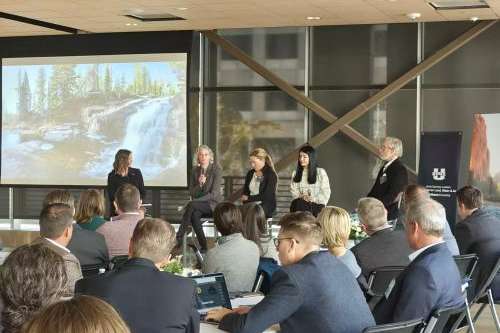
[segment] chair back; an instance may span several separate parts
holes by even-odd
[[[495,290],[500,288],[500,276],[498,276],[500,268],[500,245],[498,240],[493,240],[476,244],[472,249],[479,256],[477,274],[474,274],[474,280],[475,291],[473,301],[476,301],[485,294],[488,289],[492,289],[494,297],[496,298],[500,297],[500,290]]]
[[[257,276],[256,281],[255,279],[254,285],[252,289],[252,292],[259,292],[262,286],[262,284],[264,280],[265,276],[263,272],[260,272]]]
[[[376,269],[371,272],[369,278],[368,283],[368,287],[370,292],[375,295],[382,295],[386,292],[392,281],[394,281],[405,268],[405,266],[387,266],[381,267]]]
[[[120,255],[113,257],[111,260],[111,269],[117,269],[121,267],[129,258],[128,255]]]
[[[83,277],[85,278],[93,276],[104,273],[107,269],[108,269],[109,265],[108,263],[102,263],[100,264],[82,265],[81,268]]]
[[[261,257],[259,261],[257,272],[257,279],[262,273],[263,277],[262,282],[260,288],[256,291],[260,291],[265,294],[265,295],[269,293],[270,289],[271,282],[272,276],[280,267],[277,262],[277,261],[272,258]]]
[[[459,270],[462,280],[462,281],[467,282],[470,280],[475,269],[479,258],[475,253],[470,253],[472,254],[458,255],[453,257],[456,264]]]
[[[380,332],[389,333],[417,333],[421,332],[423,325],[424,327],[424,322],[421,318],[420,319],[408,321],[395,323],[380,325],[369,327],[364,329],[362,333],[382,333]]]
[[[449,333],[454,332],[457,327],[461,322],[464,314],[466,310],[466,305],[464,304],[458,307],[451,307],[438,309],[433,312],[430,317],[425,328],[424,333]]]

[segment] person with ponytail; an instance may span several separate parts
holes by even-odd
[[[291,192],[293,200],[290,209],[291,212],[302,211],[310,211],[316,218],[329,200],[331,192],[329,179],[325,170],[317,166],[316,151],[312,146],[306,144],[300,148],[296,170],[292,173]]]
[[[260,202],[264,210],[266,217],[271,218],[276,209],[276,197],[277,181],[278,179],[271,156],[262,148],[256,148],[249,154],[249,161],[251,168],[247,173],[243,190],[243,194],[241,197],[241,201],[243,204],[251,202]]]
[[[214,154],[211,148],[206,145],[200,145],[195,152],[195,164],[192,170],[189,188],[191,199],[187,204],[185,208],[181,224],[176,236],[179,245],[189,226],[192,226],[200,246],[200,252],[207,252],[207,241],[203,229],[201,219],[203,217],[211,217],[215,206],[224,199],[221,192],[222,178],[222,172],[221,168],[214,160]]]

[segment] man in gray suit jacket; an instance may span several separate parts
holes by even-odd
[[[321,333],[333,332],[350,333],[359,333],[366,327],[374,325],[374,320],[359,286],[353,275],[343,263],[330,253],[319,251],[323,236],[320,226],[312,215],[306,211],[286,214],[280,221],[281,229],[275,241],[283,268],[274,273],[269,294],[258,304],[252,308],[232,310],[224,309],[211,311],[206,318],[220,321],[219,328],[232,332],[256,333],[262,332],[273,324],[279,323],[281,332],[294,333],[310,332]]]
[[[408,255],[413,251],[410,248],[404,232],[400,230],[393,231],[387,220],[387,211],[382,202],[375,198],[367,197],[359,200],[357,210],[362,227],[369,237],[358,244],[351,249],[355,256],[364,276],[368,279],[370,274],[374,269],[386,266],[407,266],[409,263]]]
[[[72,296],[74,293],[75,282],[82,278],[82,274],[79,260],[66,248],[72,236],[73,228],[73,212],[71,207],[65,204],[56,203],[49,205],[42,209],[39,221],[40,227],[40,238],[32,243],[44,243],[51,249],[58,254],[64,259],[68,281],[67,289],[65,293],[66,296]]]

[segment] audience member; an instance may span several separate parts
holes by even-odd
[[[82,278],[82,274],[79,260],[75,257],[67,247],[73,232],[73,210],[69,205],[58,203],[47,205],[43,208],[39,218],[40,232],[40,238],[36,239],[32,244],[43,244],[62,257],[65,265],[68,282],[66,289],[66,296],[73,296],[76,281]]]
[[[210,218],[213,214],[213,210],[217,204],[224,199],[221,192],[222,176],[222,171],[219,165],[215,163],[213,151],[207,145],[200,145],[196,152],[196,164],[192,169],[189,189],[191,200],[187,205],[184,212],[181,224],[177,233],[177,242],[180,243],[189,226],[192,226],[197,238],[202,253],[207,251],[207,241],[203,229],[201,221],[202,216]]]
[[[415,250],[410,256],[410,263],[397,279],[393,287],[386,292],[387,297],[375,308],[374,313],[377,324],[391,323],[422,318],[427,321],[433,311],[440,308],[455,307],[464,304],[464,298],[461,289],[461,277],[454,260],[442,237],[446,221],[445,211],[440,204],[430,198],[413,202],[406,210],[405,223],[405,231],[410,247]]]
[[[345,264],[357,279],[361,274],[361,269],[358,264],[354,255],[350,250],[346,248],[351,230],[351,222],[350,215],[344,209],[333,206],[328,206],[322,210],[318,217],[318,221],[324,233],[323,245],[327,247],[329,252],[338,258],[341,262]]]
[[[90,296],[78,296],[74,298],[53,304],[45,308],[23,327],[21,333],[43,333],[47,332],[62,333],[130,333],[129,329],[115,309],[105,302],[97,298]]]
[[[73,231],[71,239],[67,247],[79,261],[81,265],[90,265],[103,264],[109,262],[108,250],[103,236],[92,231],[86,230],[82,228],[73,221]],[[72,215],[75,215],[75,201],[73,196],[68,190],[54,190],[47,194],[43,202],[43,208],[51,204],[59,203],[68,205],[72,211]]]
[[[2,324],[4,333],[18,333],[22,325],[44,307],[60,300],[67,290],[68,281],[64,262],[61,256],[43,244],[34,244],[17,247],[5,260],[0,271],[0,291],[4,307],[2,313]]]
[[[408,256],[412,251],[410,248],[404,232],[400,230],[393,231],[387,220],[387,211],[382,202],[377,199],[368,197],[360,199],[358,203],[357,211],[361,225],[363,229],[369,237],[363,240],[351,249],[357,260],[366,279],[368,279],[370,274],[374,269],[386,266],[405,266],[409,264]]]
[[[483,281],[489,274],[500,254],[500,218],[495,215],[494,211],[486,209],[483,205],[483,200],[481,191],[475,187],[469,186],[465,186],[457,191],[458,215],[461,221],[456,224],[455,233],[461,254],[475,253],[479,256],[478,271],[475,288],[481,287],[479,281]],[[500,299],[500,278],[496,278],[493,284],[493,292],[495,299]]]
[[[404,222],[405,212],[406,208],[416,201],[421,200],[431,199],[430,194],[424,186],[415,184],[412,184],[407,186],[403,195],[403,211],[399,218],[396,222],[397,223],[394,229],[399,230],[404,228]],[[459,250],[456,239],[452,232],[448,221],[446,221],[443,238],[450,251],[452,255],[459,255]],[[444,205],[441,209],[445,210]]]
[[[241,202],[245,204],[249,202],[259,202],[265,211],[266,217],[271,218],[276,209],[276,199],[277,181],[278,179],[271,156],[262,148],[255,148],[250,154],[249,161],[252,169],[247,172],[243,189],[243,194],[241,197]]]
[[[243,221],[245,238],[254,242],[259,248],[261,258],[262,257],[272,258],[278,261],[278,257],[277,252],[272,240],[272,236],[270,230],[268,230],[267,221],[263,208],[258,203],[248,203],[248,204],[241,206],[241,210]]]
[[[114,205],[116,192],[122,185],[127,184],[135,186],[138,190],[140,194],[140,199],[143,200],[146,194],[144,184],[143,177],[140,169],[131,167],[133,160],[132,151],[125,149],[121,149],[117,151],[113,165],[113,170],[108,174],[107,185],[107,191],[110,204],[111,205],[110,210],[111,216],[114,216],[116,212],[116,206]]]
[[[386,137],[379,149],[379,154],[384,163],[378,174],[374,184],[367,197],[373,197],[381,201],[382,201],[388,212],[388,219],[391,220],[398,218],[399,203],[402,193],[407,185],[408,183],[408,176],[406,168],[400,160],[403,154],[403,145],[400,139],[392,137]]]
[[[330,183],[328,176],[325,170],[317,166],[316,151],[312,146],[306,144],[300,148],[299,153],[296,170],[292,173],[291,192],[293,200],[290,209],[291,212],[300,211],[309,211],[316,217],[328,202],[331,194]]]
[[[262,332],[273,324],[279,323],[281,332],[294,333],[312,332],[319,333],[327,332],[358,333],[368,326],[374,325],[374,321],[364,297],[351,272],[335,257],[325,252],[319,252],[323,237],[321,228],[312,215],[304,212],[286,214],[280,221],[281,229],[275,241],[283,267],[274,273],[270,293],[259,303],[251,308],[233,310],[223,309],[209,312],[207,318],[220,321],[220,328],[226,331],[252,333]]]
[[[101,190],[92,189],[88,189],[80,194],[78,205],[76,210],[75,219],[79,226],[87,230],[94,231],[106,222],[104,218],[105,208],[104,196]]]
[[[76,289],[77,294],[84,294],[98,297],[108,302],[118,311],[134,333],[177,332],[199,332],[199,315],[196,309],[196,292],[192,280],[158,270],[169,262],[171,251],[175,244],[175,229],[168,223],[159,219],[145,218],[136,225],[130,241],[130,259],[120,268],[107,273],[78,281]]]
[[[130,241],[133,231],[136,226],[138,221],[144,217],[142,211],[140,210],[141,202],[139,190],[134,186],[130,184],[124,184],[119,187],[115,194],[115,198],[114,205],[119,215],[111,218],[111,221],[105,223],[96,230],[96,231],[104,236],[109,253],[109,257],[111,258],[115,256],[128,254],[128,250]]]
[[[214,222],[217,229],[222,235],[217,241],[216,246],[208,251],[204,261],[203,270],[206,273],[210,273],[219,272],[224,274],[229,292],[246,292],[251,291],[256,278],[256,274],[259,261],[259,248],[255,243],[243,237],[243,230],[241,212],[234,204],[228,202],[224,202],[217,205],[214,211]]]

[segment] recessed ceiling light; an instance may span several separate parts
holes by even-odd
[[[136,26],[139,24],[135,23],[127,23],[124,25],[129,26]]]
[[[421,14],[417,12],[413,12],[415,13],[410,13],[406,14],[407,17],[412,20],[415,20],[421,17]]]
[[[319,20],[322,18],[318,16],[309,16],[305,19],[310,20]]]
[[[474,16],[475,17],[471,17],[470,20],[473,22],[475,22],[479,20],[479,18]]]
[[[189,9],[186,7],[179,7],[175,9],[178,9],[176,10],[183,11]]]

